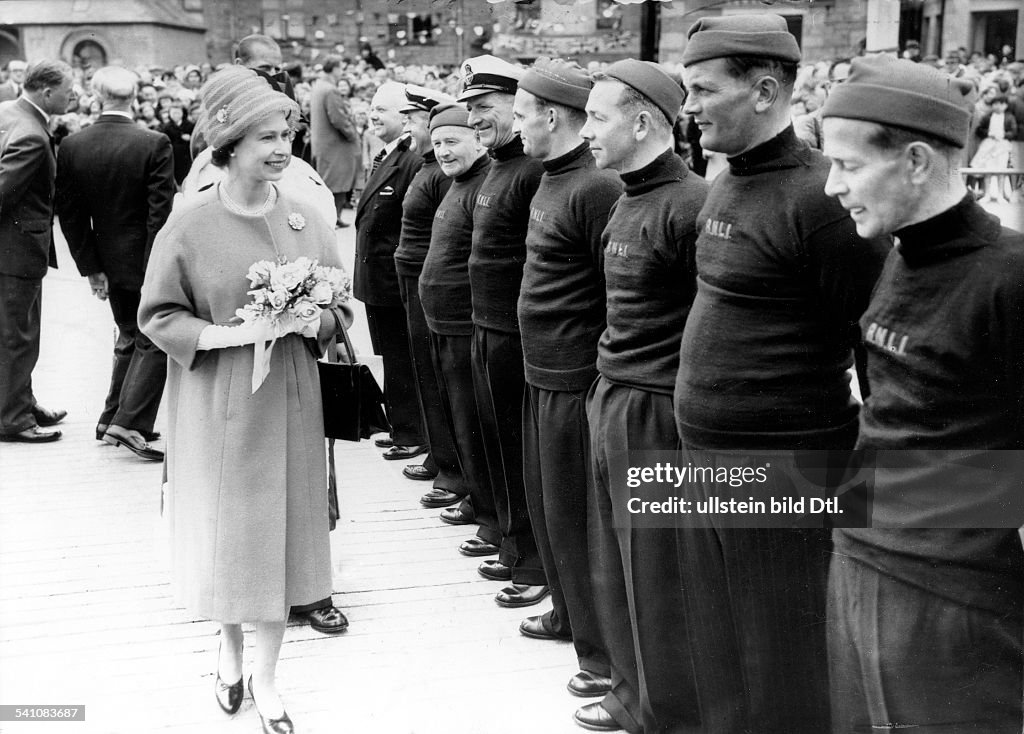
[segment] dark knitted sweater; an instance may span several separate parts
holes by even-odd
[[[697,292],[683,336],[675,399],[677,423],[683,443],[695,448],[747,449],[828,448],[832,437],[849,449],[856,433],[857,404],[852,397],[847,373],[858,338],[857,326],[890,245],[886,242],[861,240],[847,212],[823,191],[830,165],[819,152],[809,149],[789,128],[771,140],[729,161],[729,168],[716,179],[698,220],[697,259]]]
[[[400,276],[417,278],[420,273],[429,247],[435,211],[452,183],[452,179],[445,175],[437,162],[433,151],[429,151],[423,157],[423,164],[411,182],[403,202],[401,234],[398,247],[395,252],[396,270]]]
[[[1024,235],[1004,228],[968,196],[960,204],[933,218],[896,232],[898,244],[889,256],[868,309],[861,320],[871,391],[862,411],[859,447],[879,449],[1024,449]],[[1024,560],[1016,528],[1002,529],[847,529],[836,531],[836,549],[871,565],[880,571],[965,604],[1020,614],[1024,588]],[[934,528],[930,519],[937,510],[956,519],[983,509],[1001,524],[1021,525],[1018,472],[983,472],[982,480],[966,487],[955,481],[946,453],[936,451],[897,476],[876,474],[874,518],[891,527]],[[921,499],[894,505],[886,502],[888,491]]]
[[[529,217],[529,206],[543,173],[542,163],[523,154],[522,140],[517,135],[513,140],[490,153],[493,160],[486,178],[477,195],[472,234],[472,252],[469,259],[469,272],[472,290],[472,318],[474,324],[508,333],[518,333],[517,304],[525,259],[525,242]]]
[[[587,144],[583,143],[568,154],[544,163],[545,172],[531,204],[529,229],[526,240],[527,253],[518,305],[518,315],[523,345],[526,379],[529,384],[549,390],[578,391],[587,389],[596,377],[597,344],[605,325],[605,291],[602,235],[612,206],[622,192],[620,178],[613,171],[598,171]]]
[[[601,375],[614,382],[659,393],[672,394],[679,357],[679,343],[695,291],[694,245],[696,237],[695,220],[707,196],[708,186],[705,181],[690,173],[681,159],[668,149],[650,164],[639,170],[623,174],[624,192],[614,206],[603,236],[607,298],[607,326],[599,341],[597,366]]]
[[[466,172],[456,177],[434,214],[430,245],[426,255],[419,281],[420,298],[428,326],[434,332],[447,335],[471,335],[473,326],[468,261],[470,255],[473,229],[473,214],[479,189],[484,181],[491,162],[487,156],[481,156]]]

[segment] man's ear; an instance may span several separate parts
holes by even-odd
[[[652,124],[650,112],[646,110],[641,110],[636,116],[633,127],[633,132],[635,140],[640,141],[644,140],[651,132],[652,128]]]
[[[752,88],[756,95],[755,108],[758,113],[762,113],[773,107],[776,102],[779,98],[782,92],[782,84],[772,76],[766,75],[759,78],[755,83]]]
[[[906,159],[906,168],[909,181],[913,184],[920,185],[925,183],[934,176],[939,166],[944,164],[945,158],[929,144],[922,141],[916,141],[907,145],[904,151]]]

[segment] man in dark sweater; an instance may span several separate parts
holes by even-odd
[[[458,548],[465,555],[475,556],[496,554],[501,538],[486,461],[473,382],[471,351],[473,328],[468,262],[472,244],[473,216],[478,193],[491,163],[468,122],[468,112],[462,105],[441,105],[431,111],[429,126],[433,148],[441,170],[454,180],[435,212],[430,241],[419,280],[419,295],[428,328],[433,361],[443,407],[469,495],[459,506],[442,511],[441,519],[451,524],[479,524],[478,535]]]
[[[402,203],[413,177],[423,162],[422,157],[410,149],[411,140],[403,135],[401,109],[406,103],[403,85],[388,81],[378,89],[371,103],[370,119],[375,133],[386,143],[375,160],[359,201],[356,212],[356,246],[353,279],[353,294],[366,305],[367,323],[374,352],[381,355],[384,367],[384,392],[388,416],[392,429],[390,439],[377,444],[388,447],[383,458],[390,460],[402,460],[415,457],[427,451],[409,348],[408,327],[399,289],[394,256],[400,239],[402,219]]]
[[[434,214],[451,183],[438,164],[431,145],[428,121],[429,111],[439,104],[454,103],[454,98],[441,92],[406,84],[405,92],[407,104],[401,111],[405,118],[404,132],[412,139],[414,150],[422,156],[423,164],[411,182],[403,202],[402,226],[399,244],[394,256],[400,291],[407,318],[410,353],[426,440],[430,450],[423,465],[408,465],[403,470],[403,475],[410,479],[434,481],[433,489],[420,499],[425,507],[446,507],[457,502],[468,493],[441,401],[437,379],[432,362],[429,334],[418,292],[418,281],[429,245]]]
[[[839,205],[822,193],[828,162],[794,135],[789,108],[800,51],[782,16],[767,14],[702,18],[691,27],[683,59],[687,98],[684,108],[701,130],[701,147],[727,155],[729,168],[716,178],[697,223],[697,291],[683,336],[675,392],[676,420],[684,450],[679,464],[705,462],[702,450],[852,449],[856,438],[858,406],[851,393],[849,375],[858,324],[887,250],[885,243],[860,239]],[[827,731],[829,726],[825,632],[825,579],[831,545],[828,529],[737,529],[711,517],[711,527],[680,533],[687,612],[695,648],[693,658],[697,695],[706,733]],[[711,481],[689,484],[690,500],[703,501],[721,489]]]
[[[837,528],[830,580],[829,645],[834,733],[882,730],[900,723],[921,732],[979,731],[1017,734],[1022,728],[1024,555],[1017,530],[1024,518],[1008,509],[1018,505],[1020,461],[1011,464],[1015,473],[988,471],[966,493],[956,479],[966,462],[951,459],[992,450],[1024,448],[1024,235],[1003,227],[969,196],[958,169],[968,137],[973,97],[973,85],[922,65],[880,56],[854,60],[849,81],[836,91],[823,110],[825,153],[833,162],[825,190],[848,211],[861,236],[894,235],[895,242],[861,323],[871,392],[861,412],[859,446],[889,456],[902,449],[928,450],[926,462],[914,462],[894,482],[892,473],[877,472],[875,487],[876,528]],[[928,514],[952,506],[958,512],[995,520],[986,528],[934,523]],[[912,500],[891,506],[885,501],[896,492]]]
[[[586,104],[587,121],[581,131],[599,168],[618,171],[625,191],[615,204],[602,237],[607,299],[607,325],[599,340],[596,365],[600,376],[588,395],[587,416],[590,425],[593,481],[588,510],[590,567],[595,609],[611,669],[611,689],[601,701],[580,708],[574,717],[584,728],[636,732],[699,732],[700,713],[694,703],[690,653],[675,533],[671,528],[634,528],[626,510],[630,491],[614,480],[612,467],[630,450],[677,450],[679,441],[674,428],[672,390],[679,359],[679,344],[695,289],[693,257],[696,217],[707,195],[707,183],[691,174],[673,150],[672,128],[684,95],[681,86],[655,64],[629,59],[613,63],[597,80]]]
[[[589,483],[589,431],[585,410],[586,395],[596,376],[597,341],[605,327],[605,291],[601,235],[622,187],[613,171],[599,171],[579,131],[587,119],[584,110],[593,83],[578,64],[540,60],[521,78],[513,107],[514,128],[520,135],[526,155],[542,161],[545,171],[531,205],[526,260],[518,306],[527,388],[523,409],[525,487],[533,531],[553,600],[552,611],[525,619],[519,627],[524,635],[544,639],[573,639],[580,670],[568,683],[569,691],[578,696],[602,696],[610,689],[609,666],[595,615],[588,554],[580,551],[587,546],[587,500]]]
[[[529,207],[543,171],[541,163],[524,155],[520,137],[512,132],[512,102],[523,69],[489,55],[470,59],[463,66],[465,85],[459,100],[466,102],[470,123],[493,160],[478,194],[473,216],[472,249],[469,262],[472,304],[474,384],[492,490],[502,536],[498,561],[512,571],[499,575],[513,581],[495,596],[497,604],[508,607],[521,607],[539,603],[548,593],[542,562],[533,537],[524,489],[522,408],[525,385],[522,346],[517,315],[517,302],[521,285]],[[480,539],[470,539],[467,544],[478,544]],[[480,545],[478,552],[493,550]]]

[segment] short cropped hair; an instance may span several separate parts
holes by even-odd
[[[752,81],[755,77],[763,75],[773,76],[785,89],[792,89],[797,78],[798,66],[797,62],[789,62],[774,58],[754,56],[730,56],[725,58],[727,73],[734,78]]]
[[[262,47],[274,49],[278,49],[279,45],[275,40],[268,36],[260,34],[252,34],[241,39],[238,43],[235,56],[244,65],[248,65],[256,55],[255,51],[256,47]]]
[[[130,101],[137,94],[137,76],[129,70],[118,66],[107,66],[96,71],[92,78],[91,84],[94,91],[102,100],[122,103]]]
[[[949,160],[954,161],[958,160],[963,151],[959,148],[942,139],[930,134],[879,123],[870,123],[875,128],[868,135],[868,144],[882,151],[894,154],[901,151],[908,145],[915,142],[924,142]]]
[[[61,60],[45,60],[33,64],[28,68],[23,86],[27,92],[36,92],[48,88],[58,87],[72,77],[72,71],[70,66]]]
[[[600,71],[591,75],[594,82],[605,81],[616,81],[623,85],[624,89],[620,95],[617,105],[627,115],[635,116],[641,112],[647,112],[654,126],[661,132],[671,133],[675,120],[669,120],[664,111],[647,97],[631,86],[614,77],[609,76]]]
[[[587,120],[586,111],[560,103],[551,101],[545,98],[533,95],[534,99],[534,103],[537,109],[544,107],[550,107],[559,111],[559,113],[569,124],[581,129]]]

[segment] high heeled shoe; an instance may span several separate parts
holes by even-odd
[[[266,718],[260,710],[255,698],[252,687],[252,677],[250,676],[248,683],[248,689],[253,701],[254,706],[261,721],[262,727],[264,734],[294,734],[294,728],[293,723],[287,713],[283,711],[281,717],[274,719]]]
[[[215,685],[215,695],[218,704],[225,713],[232,715],[236,713],[240,708],[244,695],[242,676],[233,684],[226,684],[220,676],[219,669],[220,647],[218,649],[218,667]]]

